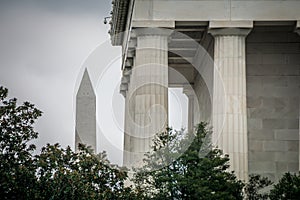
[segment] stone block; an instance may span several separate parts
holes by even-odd
[[[247,53],[249,53],[253,54],[258,52],[264,54],[279,54],[283,53],[287,54],[294,53],[300,53],[300,44],[298,43],[278,43],[276,42],[272,43],[263,42],[259,43],[249,43],[247,46]]]
[[[250,151],[263,151],[263,141],[257,140],[252,140],[248,142],[248,147]]]
[[[249,161],[267,161],[274,162],[275,160],[275,156],[274,152],[267,152],[259,151],[255,151],[253,152],[249,152]]]
[[[288,164],[285,162],[276,162],[276,171],[283,172],[289,171],[288,170]]]
[[[256,173],[272,173],[272,172],[274,173],[276,169],[276,165],[275,162],[265,161],[258,161],[260,162],[256,161],[250,161],[249,164],[249,168],[251,172]]]
[[[132,22],[132,26],[135,27],[143,27],[141,28],[148,27],[159,27],[170,28],[174,28],[175,26],[175,21],[169,20],[161,20],[157,21],[151,20],[133,20]]]
[[[297,141],[287,141],[287,150],[291,152],[297,152],[298,155],[299,153],[299,140]]]
[[[288,82],[289,86],[294,87],[298,87],[296,86],[300,87],[300,76],[289,76],[288,78]]]
[[[275,117],[284,119],[288,120],[289,119],[297,119],[299,116],[299,108],[295,108],[290,106],[287,106],[282,109],[277,110],[276,108],[276,113],[273,113],[276,115],[272,115]]]
[[[249,130],[248,136],[249,140],[249,143],[253,141],[251,140],[274,140],[274,131],[270,129],[262,129],[258,130]]]
[[[299,97],[300,92],[300,88],[298,87],[289,87],[285,88],[275,88],[273,92],[274,92],[274,96],[277,97]]]
[[[299,53],[297,54],[293,53],[295,54],[289,54],[288,56],[288,60],[289,64],[300,64],[300,54]]]
[[[287,162],[288,171],[296,173],[300,172],[299,171],[299,162],[289,162],[288,164]]]
[[[285,141],[263,141],[263,151],[274,151],[278,152],[279,151],[287,151],[287,145]]]
[[[247,55],[252,54],[261,54],[263,52],[260,44],[256,43],[248,42],[246,46],[246,49]]]
[[[247,100],[247,108],[257,108],[261,107],[262,103],[262,101],[261,97],[251,97],[251,96],[249,97],[248,95]]]
[[[292,152],[289,151],[285,152],[275,152],[275,161],[280,162],[298,162],[299,153],[297,152]]]
[[[249,84],[245,87],[247,87],[247,94],[248,98],[250,96],[256,98],[263,96],[264,96],[264,89],[261,84],[261,86],[259,86],[251,84]]]
[[[278,130],[274,130],[275,141],[276,140],[291,140],[298,141],[299,139],[299,130],[297,129],[276,129]]]
[[[297,118],[293,119],[286,119],[286,127],[289,129],[299,129],[299,119],[295,119]]]
[[[251,67],[252,68],[247,71],[247,75],[252,75],[261,76],[265,75],[266,76],[272,76],[281,75],[282,71],[281,73],[279,69],[278,70],[279,66],[283,66],[282,65],[268,64],[256,64],[256,66],[252,65]],[[264,80],[263,78],[262,80]]]
[[[284,129],[286,127],[285,122],[284,120],[280,119],[263,119],[262,122],[263,128],[266,129]]]
[[[280,42],[283,43],[288,42],[288,37],[286,33],[274,32],[271,35],[270,33],[265,31],[266,30],[257,30],[260,28],[256,27],[255,27],[251,35],[250,33],[249,36],[247,38],[247,43],[253,43],[257,45],[259,45],[263,43],[276,43]],[[266,28],[261,28],[264,29]]]
[[[246,20],[240,21],[236,21],[238,20],[232,21],[225,21],[213,20],[209,22],[209,27],[212,28],[220,28],[229,27],[233,28],[237,27],[244,28],[253,28],[253,21],[244,21]]]
[[[263,97],[262,100],[263,104],[263,108],[271,108],[275,109],[282,108],[286,107],[288,103],[288,99],[281,97]]]
[[[258,118],[251,118],[249,119],[248,120],[248,129],[251,130],[257,130],[262,129],[263,125],[262,126],[263,122],[262,119]]]
[[[289,97],[289,106],[293,107],[293,109],[297,109],[298,111],[300,104],[300,97],[299,99],[300,95],[296,97]]]
[[[247,54],[246,57],[247,70],[247,74],[249,73],[249,69],[250,71],[252,67],[258,65],[258,64],[262,64],[262,54],[261,54],[255,53],[257,54]]]
[[[252,108],[248,110],[248,116],[251,118],[267,118],[271,116],[275,117],[277,116],[274,116],[275,112],[275,109],[271,107],[263,107],[261,108]]]
[[[258,87],[262,87],[262,79],[263,81],[262,77],[254,75],[248,75],[246,78],[247,87],[249,85]]]
[[[271,64],[287,64],[287,58],[285,54],[281,53],[277,54],[263,54],[262,59],[262,64],[270,65]]]
[[[300,73],[300,65],[298,64],[292,64],[294,63],[282,66],[284,68],[279,69],[280,75],[290,76],[294,76],[298,75],[299,77]]]
[[[271,77],[266,76],[262,79],[262,83],[263,87],[270,87],[268,88],[277,87],[288,87],[289,83],[289,81],[288,77],[284,76],[271,76]]]

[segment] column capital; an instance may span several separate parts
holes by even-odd
[[[120,90],[120,94],[122,94],[125,98],[128,90],[128,89],[130,81],[131,70],[132,72],[131,68],[125,67],[127,68],[123,69],[123,74],[121,79]]]
[[[299,34],[300,36],[300,20],[298,20],[296,24],[295,32]]]
[[[126,97],[128,89],[128,84],[126,84],[122,83],[120,86],[120,94],[124,95],[122,96],[125,97]]]
[[[173,30],[164,28],[156,28],[151,27],[147,28],[138,28],[134,29],[134,32],[137,37],[140,36],[151,36],[155,35],[162,36],[170,36],[172,34]]]
[[[209,24],[209,28],[208,33],[211,33],[213,36],[228,35],[247,36],[249,34],[253,27],[253,21],[210,21]]]
[[[189,98],[194,98],[195,93],[192,87],[193,86],[187,85],[189,86],[183,86],[183,94],[184,94]]]

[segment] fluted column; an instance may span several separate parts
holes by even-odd
[[[299,121],[299,171],[300,169],[300,98],[299,101],[299,113],[298,117]],[[300,37],[300,21],[297,21],[296,26],[295,32],[299,34]]]
[[[213,139],[220,149],[221,149],[230,156],[230,170],[234,170],[237,177],[243,180],[248,180],[248,155],[247,122],[246,89],[246,84],[245,39],[251,28],[238,28],[232,27],[230,28],[212,28],[209,32],[215,37],[214,52],[214,83],[213,106],[213,124],[214,132]]]
[[[195,105],[194,99],[195,95],[194,91],[192,87],[183,87],[183,92],[188,98],[188,127],[187,127],[189,132],[192,132],[194,128],[194,103]]]
[[[128,86],[130,82],[130,78],[131,70],[129,69],[124,69],[123,72],[123,76],[121,81],[120,92],[125,98],[125,109],[124,116],[125,114],[124,121],[124,141],[123,162],[123,166],[130,167],[131,155],[131,148],[130,150],[131,144],[131,140],[130,129],[128,121],[130,119],[129,116],[129,105],[128,107],[129,98],[127,97],[128,91]]]
[[[130,134],[128,132],[128,115],[129,117],[128,108],[128,98],[125,97],[125,109],[124,116],[125,114],[124,121],[124,148],[123,155],[123,166],[130,167],[130,151],[131,141],[130,143],[131,138]]]
[[[168,119],[167,115],[168,113],[168,37],[170,33],[169,30],[149,28],[139,28],[134,30],[137,36],[137,44],[135,56],[135,61],[130,80],[130,84],[128,92],[128,105],[129,121],[130,125],[129,130],[132,155],[131,160],[132,166],[139,166],[143,165],[142,160],[144,154],[150,150],[154,134],[164,131],[167,125]]]

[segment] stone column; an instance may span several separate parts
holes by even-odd
[[[144,154],[150,150],[154,134],[164,131],[168,122],[168,40],[171,31],[166,29],[146,28],[136,28],[135,32],[137,36],[137,43],[134,66],[132,71],[128,93],[128,105],[129,121],[126,122],[130,124],[129,130],[131,136],[130,145],[133,152],[132,165],[136,167],[143,165],[142,160]]]
[[[299,122],[299,171],[300,169],[300,98],[299,101],[299,116],[298,114]],[[297,21],[296,26],[295,32],[299,34],[300,36],[300,21]]]
[[[188,98],[188,125],[187,129],[188,127],[188,132],[193,132],[195,124],[194,123],[194,102],[195,104],[194,99],[195,95],[194,90],[190,87],[183,87],[183,92]]]
[[[124,115],[125,113],[124,122],[124,138],[123,159],[123,166],[130,167],[131,160],[130,155],[131,154],[130,150],[131,142],[130,143],[131,138],[130,133],[128,131],[128,114],[129,116],[128,109],[128,98],[125,97],[125,110]]]
[[[129,128],[129,124],[128,122],[129,118],[128,97],[127,99],[128,90],[128,86],[130,82],[130,78],[131,70],[127,68],[123,70],[123,76],[121,82],[120,89],[120,93],[124,96],[125,100],[125,109],[124,116],[125,114],[124,121],[124,138],[123,165],[130,168],[131,158],[131,148],[130,150],[131,142],[130,143],[131,139]]]
[[[210,28],[209,32],[213,35],[215,40],[214,47],[214,81],[213,104],[213,125],[214,131],[213,140],[223,152],[229,154],[230,160],[230,170],[234,170],[238,178],[244,180],[248,180],[248,154],[247,123],[246,88],[246,70],[245,39],[247,35],[251,30],[253,23],[251,22],[242,23],[238,22],[234,23],[230,22],[210,22]]]

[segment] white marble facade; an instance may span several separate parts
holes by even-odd
[[[112,44],[123,48],[123,79],[121,89],[126,101],[125,116],[124,165],[129,167],[140,165],[141,154],[149,149],[153,134],[167,126],[168,96],[167,87],[183,87],[189,98],[189,130],[201,120],[209,122],[214,128],[213,142],[230,156],[231,170],[234,170],[238,178],[247,180],[249,173],[258,173],[269,177],[273,180],[278,180],[281,174],[286,171],[297,172],[299,168],[299,132],[300,44],[299,27],[300,11],[300,1],[288,0],[239,0],[229,0],[203,1],[189,0],[185,1],[171,0],[114,0],[110,35],[111,33]],[[170,72],[175,70],[184,77],[185,82]],[[188,85],[192,88],[192,92],[186,89]]]

